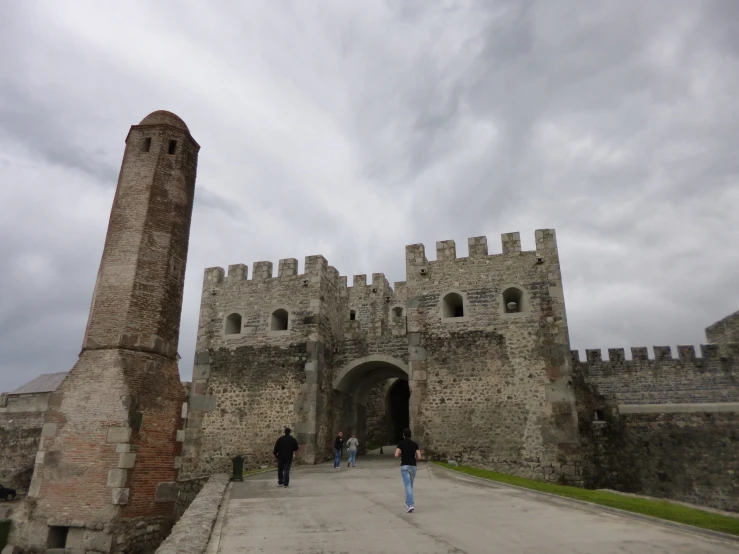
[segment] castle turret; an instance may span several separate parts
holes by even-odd
[[[99,552],[140,551],[152,549],[167,531],[174,511],[177,471],[174,463],[181,447],[177,441],[184,395],[177,366],[177,350],[187,252],[199,147],[183,121],[171,112],[156,111],[131,128],[126,139],[126,146],[80,357],[63,383],[50,398],[29,496],[36,498],[36,508],[24,542],[34,548],[67,548]],[[130,533],[135,528],[146,529],[146,533]]]

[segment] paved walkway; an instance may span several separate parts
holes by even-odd
[[[228,500],[221,509],[208,550],[208,554],[267,553],[325,554],[413,553],[436,554],[558,554],[562,553],[593,554],[629,553],[640,554],[726,554],[739,552],[739,543],[716,540],[668,527],[616,515],[504,486],[479,482],[425,463],[420,465],[415,485],[416,513],[405,514],[403,488],[396,459],[361,457],[356,468],[334,470],[330,464],[298,468],[293,474],[290,489],[277,488],[276,471],[248,478],[242,483],[234,483]]]

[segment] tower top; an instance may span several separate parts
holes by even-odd
[[[149,114],[141,121],[139,125],[159,125],[164,124],[176,127],[189,133],[189,129],[183,120],[173,113],[165,110],[158,110]]]

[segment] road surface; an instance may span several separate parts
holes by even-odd
[[[423,463],[419,467],[415,488],[416,512],[405,514],[404,492],[397,461],[391,457],[359,457],[357,468],[333,470],[331,463],[294,469],[290,489],[277,488],[276,471],[247,478],[243,483],[234,483],[215,524],[207,554],[271,553],[328,554],[413,553],[436,554],[609,554],[613,553],[724,554],[739,552],[739,543],[719,540],[652,523],[493,483],[485,483]]]

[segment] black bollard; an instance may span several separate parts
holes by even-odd
[[[245,460],[242,456],[238,455],[232,459],[233,465],[233,470],[232,474],[231,481],[243,481],[243,469]]]

